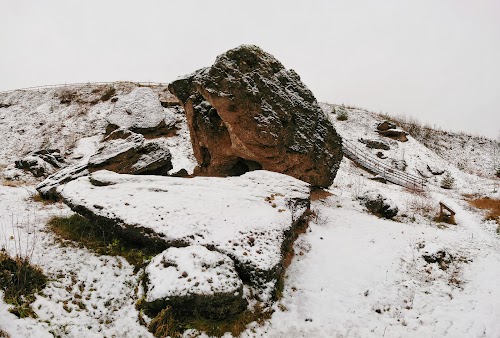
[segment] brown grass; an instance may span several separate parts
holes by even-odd
[[[25,182],[20,181],[4,180],[0,180],[0,185],[11,187],[17,187],[21,186],[25,184]]]
[[[311,201],[323,200],[333,195],[333,194],[326,190],[316,188],[311,190],[310,197]]]
[[[174,309],[168,307],[160,312],[151,322],[148,327],[156,338],[173,337],[182,337],[182,332],[189,329],[195,329],[204,332],[209,336],[222,337],[228,331],[232,336],[237,337],[244,331],[249,323],[256,322],[261,325],[272,316],[274,311],[261,303],[257,303],[252,310],[247,310],[237,315],[221,320],[211,320],[199,317],[195,318],[178,318],[175,313]]]
[[[469,203],[473,206],[479,209],[488,210],[488,215],[487,213],[486,219],[491,220],[496,220],[498,223],[500,220],[500,199],[493,199],[486,197],[482,198],[480,198],[472,200],[469,200]]]
[[[30,196],[29,199],[30,200],[34,202],[41,203],[44,205],[48,205],[57,203],[57,201],[49,199],[45,199],[38,193],[35,194]]]

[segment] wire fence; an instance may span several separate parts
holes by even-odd
[[[113,85],[117,84],[122,83],[134,84],[140,86],[167,86],[169,83],[149,82],[144,82],[122,81],[115,81],[113,82],[91,82],[81,83],[61,84],[47,85],[21,88],[3,91],[0,91],[0,95],[1,94],[11,93],[17,91],[37,91],[45,89],[61,88],[70,87],[83,87],[97,85]]]
[[[412,175],[383,163],[375,157],[365,152],[348,140],[343,139],[343,151],[346,156],[364,168],[379,175],[388,181],[411,189],[419,190],[423,190],[426,184],[425,180],[419,177]]]

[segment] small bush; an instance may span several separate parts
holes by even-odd
[[[114,87],[111,86],[106,89],[101,98],[102,103],[103,102],[107,101],[115,94],[116,90]]]
[[[347,111],[340,109],[338,109],[337,112],[337,120],[342,121],[348,120],[348,115]]]
[[[36,319],[36,315],[29,305],[35,300],[34,294],[45,287],[47,279],[39,267],[31,265],[29,258],[16,257],[15,259],[10,257],[4,252],[0,252],[0,287],[4,292],[4,298],[6,303],[14,305],[10,312],[21,318],[30,316]]]
[[[68,104],[72,102],[75,97],[76,94],[71,90],[67,89],[64,89],[60,91],[59,94],[60,103],[64,104]]]
[[[150,323],[148,327],[149,331],[157,338],[172,337],[172,338],[181,337],[182,335],[178,330],[178,323],[176,323],[173,316],[172,309],[169,305],[167,308],[163,309]]]
[[[454,185],[455,180],[448,171],[444,174],[443,180],[442,178],[441,183],[441,187],[445,189],[452,189]]]

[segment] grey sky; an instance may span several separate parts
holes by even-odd
[[[169,82],[178,76],[212,64],[218,54],[244,43],[256,44],[277,57],[286,67],[295,69],[320,101],[351,104],[379,112],[411,115],[422,121],[453,130],[461,130],[496,138],[500,131],[500,0],[405,0],[383,1],[366,0],[326,1],[123,1],[78,1],[60,0],[54,1],[0,0],[0,90],[47,84],[117,80]]]

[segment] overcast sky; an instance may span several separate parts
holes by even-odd
[[[188,1],[142,1],[0,0],[0,90],[48,84],[116,80],[170,82],[178,76],[212,64],[217,55],[241,44],[255,44],[274,55],[287,67],[295,70],[320,101],[355,105],[375,111],[411,115],[424,122],[451,130],[468,132],[498,138],[500,131],[500,0],[413,0],[375,1],[371,0],[321,1]]]

